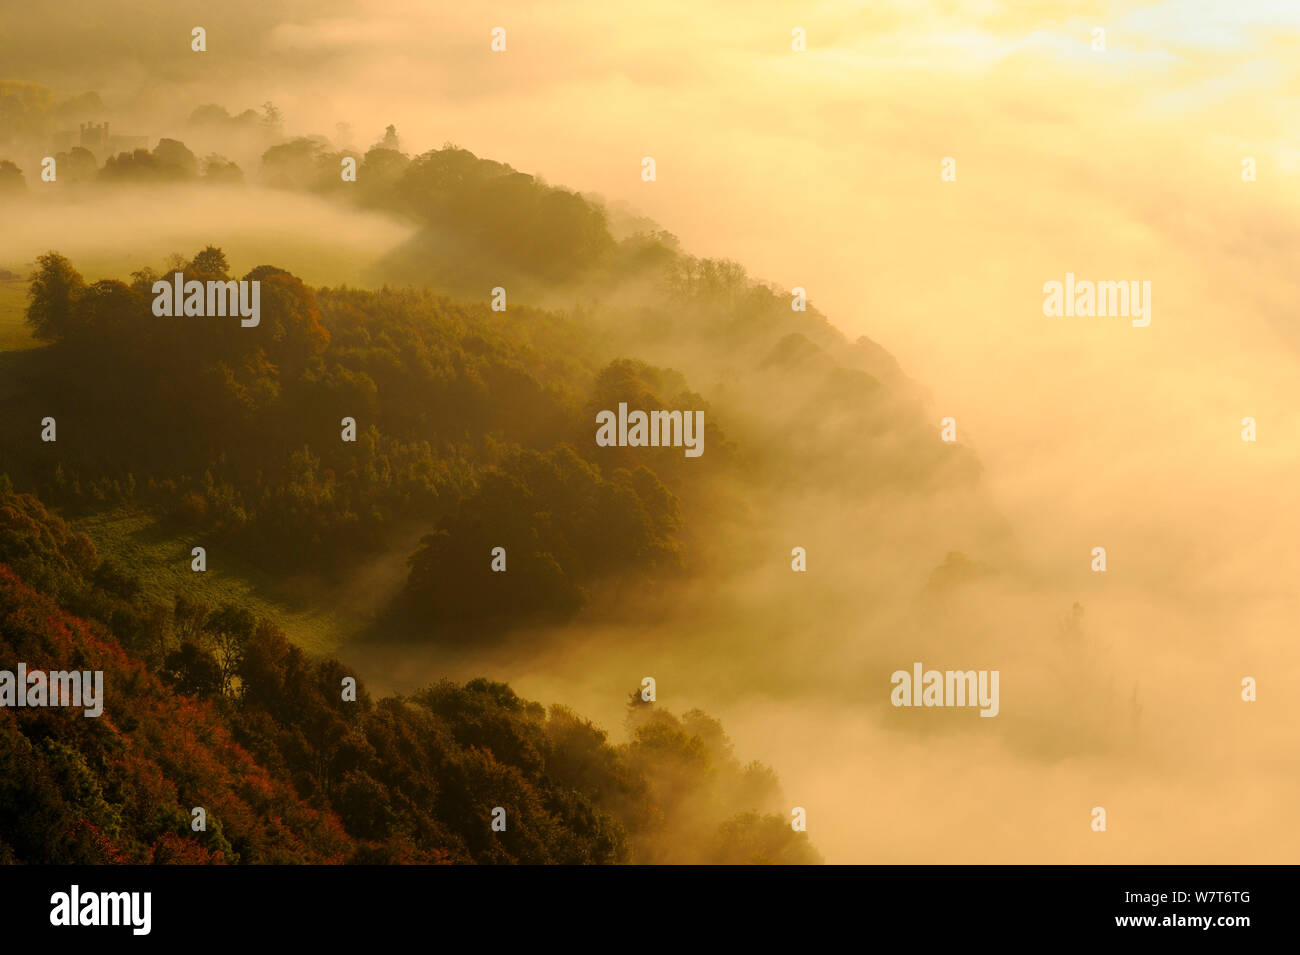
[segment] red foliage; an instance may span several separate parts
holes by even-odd
[[[94,778],[103,800],[67,801],[78,817],[66,834],[67,841],[94,857],[75,860],[94,863],[159,862],[343,862],[356,846],[334,815],[305,804],[287,781],[279,780],[234,741],[213,704],[177,694],[113,641],[24,584],[7,565],[0,564],[0,659],[25,662],[32,668],[104,671],[103,716],[88,720],[79,709],[15,709],[5,712],[32,744],[31,752],[40,754],[39,740],[49,737],[76,751]],[[192,833],[188,825],[193,807],[204,807],[209,821],[207,833]],[[102,831],[104,818],[121,819],[121,834],[112,840]]]

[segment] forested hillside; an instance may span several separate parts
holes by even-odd
[[[371,263],[372,288],[313,287],[274,263],[236,270],[216,243],[95,281],[54,249],[36,258],[27,291],[26,324],[37,345],[0,353],[6,412],[0,419],[0,661],[106,670],[109,704],[100,722],[64,712],[3,710],[6,775],[0,802],[0,857],[11,861],[800,862],[818,858],[805,833],[793,831],[774,771],[736,758],[721,725],[696,709],[676,716],[632,693],[623,743],[564,707],[527,702],[502,682],[433,680],[405,697],[343,699],[342,681],[357,674],[338,660],[307,654],[253,600],[216,594],[189,571],[187,554],[133,561],[142,551],[103,551],[70,524],[140,514],[165,538],[199,545],[218,567],[251,567],[263,581],[311,575],[317,605],[375,560],[404,559],[403,581],[376,596],[363,633],[351,633],[342,655],[366,653],[366,639],[477,649],[526,627],[557,627],[592,614],[616,620],[619,602],[594,596],[708,583],[748,563],[757,515],[807,494],[921,494],[935,487],[977,493],[976,465],[964,450],[937,442],[916,390],[882,349],[865,339],[850,343],[799,296],[753,281],[736,264],[689,257],[667,231],[453,146],[409,157],[393,136],[356,158],[356,182],[339,179],[344,153],[315,138],[275,142],[248,173],[222,156],[200,161],[179,139],[110,157],[67,154],[62,189],[93,191],[183,186],[306,192],[413,224],[412,239]],[[703,413],[702,454],[691,458],[679,447],[603,446],[593,439],[598,412],[620,407]],[[260,321],[156,314],[154,284],[179,272],[189,281],[260,283]],[[190,118],[197,137],[243,120],[207,106]],[[203,806],[212,821],[204,835],[189,831],[190,811]],[[513,820],[504,833],[487,826],[494,806]]]
[[[443,681],[409,698],[373,698],[359,685],[355,702],[344,701],[341,686],[353,672],[337,660],[311,660],[271,625],[236,606],[204,607],[179,594],[172,608],[143,606],[133,577],[99,559],[93,545],[29,495],[18,494],[0,487],[0,660],[104,671],[107,701],[102,719],[86,719],[79,710],[0,709],[0,862],[81,863],[144,862],[467,862],[586,863],[632,861],[805,862],[817,859],[804,834],[792,832],[779,815],[779,787],[772,771],[757,763],[740,765],[718,723],[697,710],[677,717],[649,703],[629,703],[630,743],[612,746],[603,731],[560,705],[547,709],[488,679],[458,685]],[[498,834],[488,824],[493,807],[505,808],[510,826]],[[199,806],[208,814],[206,832],[191,831],[192,810]]]

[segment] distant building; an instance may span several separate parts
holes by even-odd
[[[99,123],[81,123],[79,132],[70,131],[60,131],[54,135],[54,151],[67,151],[77,145],[88,150],[101,162],[112,156],[122,152],[129,152],[136,149],[148,149],[148,136],[133,136],[111,135],[109,122]]]

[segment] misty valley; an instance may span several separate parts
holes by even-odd
[[[509,43],[468,6],[262,3],[140,12],[107,5],[6,10],[0,76],[0,865],[1091,863],[1286,861],[1297,840],[1274,821],[1300,794],[1291,752],[1295,521],[1287,497],[1297,458],[1286,129],[1255,92],[1273,74],[1232,58],[1258,20],[1167,22],[1180,8],[1112,18],[1109,51],[1079,44],[1083,21],[1050,11],[958,5],[938,18],[902,9],[819,8],[806,29],[751,9],[640,8],[625,31],[577,8],[510,9]],[[68,879],[66,923],[100,887]],[[1216,55],[1197,50],[1211,22]]]

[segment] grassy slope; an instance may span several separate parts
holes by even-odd
[[[37,345],[25,323],[24,313],[27,302],[27,291],[28,283],[24,281],[0,281],[0,352],[19,350]]]
[[[345,638],[364,623],[359,617],[329,609],[334,602],[316,586],[301,582],[293,593],[281,581],[246,562],[208,548],[206,572],[198,573],[190,570],[192,538],[173,536],[147,514],[137,510],[119,508],[71,521],[76,528],[93,539],[101,558],[110,558],[138,577],[147,598],[170,603],[178,593],[215,605],[226,601],[237,601],[254,613],[274,621],[291,640],[312,654],[334,654]]]

